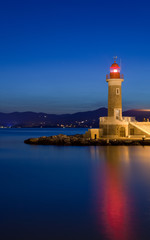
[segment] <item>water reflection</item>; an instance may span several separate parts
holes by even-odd
[[[97,169],[97,177],[96,181],[98,181],[97,188],[96,200],[97,210],[96,208],[97,216],[97,222],[100,229],[103,233],[107,239],[118,240],[124,240],[133,239],[132,230],[133,232],[133,222],[131,230],[131,223],[133,219],[131,219],[133,215],[132,212],[133,211],[132,204],[131,194],[129,194],[128,189],[126,185],[126,177],[128,173],[129,163],[130,160],[129,155],[129,147],[113,147],[105,147],[101,148],[97,147],[91,149],[92,158],[99,161],[101,165]]]

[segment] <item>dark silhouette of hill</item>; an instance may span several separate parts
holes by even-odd
[[[123,116],[131,116],[132,118],[132,116],[136,118],[137,121],[143,121],[144,117],[145,119],[149,119],[150,117],[150,111],[147,111],[143,109],[133,109],[131,110],[125,111],[123,112]]]
[[[62,126],[69,127],[98,127],[99,125],[99,117],[103,116],[107,116],[107,109],[105,108],[99,108],[99,109],[91,111],[74,113],[75,114],[63,114],[59,115],[55,114],[38,113],[32,112],[22,112],[4,113],[0,113],[0,126],[11,127],[64,127]],[[150,112],[148,111],[140,110],[132,109],[134,110],[130,110],[123,112],[123,116],[135,116],[138,121],[142,121],[145,118],[150,118]]]

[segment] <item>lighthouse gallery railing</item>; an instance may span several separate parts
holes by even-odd
[[[111,78],[109,73],[108,75],[107,73],[106,78],[106,79],[110,79]],[[122,74],[120,74],[120,79],[124,79],[124,75]]]

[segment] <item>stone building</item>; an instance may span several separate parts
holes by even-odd
[[[110,68],[110,72],[106,77],[106,81],[108,84],[108,116],[104,117],[100,117],[99,122],[99,128],[97,129],[89,129],[85,134],[85,138],[97,139],[102,138],[112,138],[116,139],[121,138],[131,138],[140,139],[144,137],[150,137],[150,122],[137,122],[135,118],[136,117],[123,117],[122,114],[122,82],[124,81],[124,77],[120,72],[120,68],[118,64],[114,61]]]

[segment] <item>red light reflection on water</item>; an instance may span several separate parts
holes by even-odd
[[[106,159],[103,170],[103,182],[100,175],[99,179],[100,183],[97,195],[97,203],[98,225],[102,227],[103,234],[109,239],[116,240],[126,240],[133,239],[130,223],[131,223],[131,217],[130,213],[131,207],[131,203],[128,192],[125,187],[125,183],[123,178],[120,164],[121,164],[120,152],[113,151],[118,149],[109,148],[105,148],[103,154],[105,154],[104,158]],[[102,148],[99,153],[102,157]],[[100,186],[101,184],[104,186]]]
[[[106,173],[106,183],[104,191],[104,195],[103,210],[102,221],[104,224],[106,232],[110,235],[111,235],[111,238],[117,240],[117,239],[122,240],[128,239],[129,233],[129,225],[128,227],[129,221],[129,214],[128,216],[129,207],[127,203],[127,197],[122,189],[122,185],[118,176],[115,167],[114,169],[109,166],[107,163],[105,175]]]

